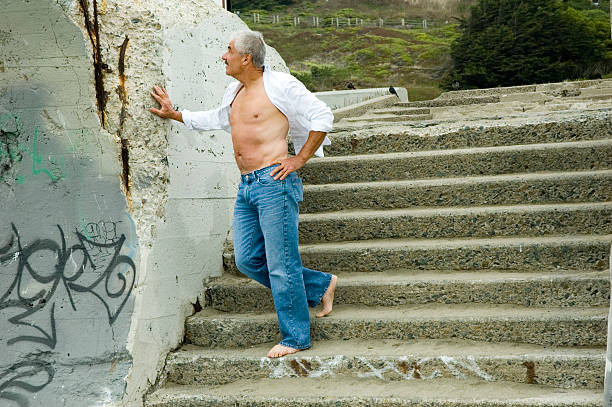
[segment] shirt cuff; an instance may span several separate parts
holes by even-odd
[[[193,125],[192,121],[191,112],[188,110],[183,110],[181,111],[182,119],[184,124],[188,129],[193,130]]]

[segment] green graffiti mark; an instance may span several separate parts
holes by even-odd
[[[42,163],[42,157],[38,154],[37,150],[38,142],[38,127],[34,127],[34,134],[32,150],[31,154],[32,160],[32,172],[35,176],[41,173],[46,174],[50,178],[52,182],[59,180],[62,176],[56,176],[50,172],[47,168],[37,168],[37,164],[38,165]],[[54,162],[50,160],[52,163]]]

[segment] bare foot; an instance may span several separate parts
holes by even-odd
[[[323,296],[321,300],[322,310],[314,316],[318,318],[323,317],[328,315],[332,312],[334,296],[335,291],[338,278],[334,275],[332,275],[330,283],[328,288]]]
[[[297,349],[289,347],[279,344],[277,344],[268,352],[267,357],[270,358],[277,358],[298,352],[301,349]]]

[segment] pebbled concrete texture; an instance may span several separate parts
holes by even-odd
[[[219,103],[228,81],[221,58],[233,31],[248,28],[240,19],[209,0],[131,2],[119,0],[3,0],[0,27],[0,177],[2,232],[0,236],[0,327],[6,334],[0,342],[0,402],[32,406],[141,406],[143,394],[156,381],[168,351],[181,343],[185,316],[191,314],[206,277],[222,273],[222,246],[230,225],[231,209],[238,173],[233,160],[230,137],[222,132],[189,133],[180,126],[154,117],[146,108],[156,105],[149,93],[154,84],[165,86],[174,104],[195,110],[211,108]],[[270,48],[267,62],[277,69],[288,71],[279,55]]]
[[[433,178],[460,176],[470,176],[548,171],[565,171],[607,169],[612,165],[612,141],[608,140],[584,141],[529,145],[494,147],[385,154],[340,157],[312,158],[299,172],[305,183],[316,184]]]
[[[484,96],[475,96],[460,98],[440,98],[432,100],[408,102],[400,102],[397,106],[408,107],[442,107],[462,105],[471,104],[475,104],[496,103],[500,101],[500,97],[496,95],[490,96],[489,94]]]
[[[335,296],[335,304],[342,304],[372,306],[391,306],[434,303],[447,304],[477,303],[484,304],[512,304],[526,306],[574,307],[605,306],[609,304],[609,280],[604,273],[541,273],[535,275],[522,273],[463,273],[459,275],[450,272],[418,273],[398,270],[393,272],[367,274],[345,273],[339,274],[340,280]],[[227,275],[220,279],[211,281],[206,290],[206,306],[225,312],[274,311],[274,306],[270,290],[245,278],[233,278]]]
[[[333,184],[304,186],[304,200],[300,205],[300,213],[310,213],[356,209],[384,209],[422,207],[428,207],[540,204],[583,202],[604,202],[612,200],[612,170],[563,173],[524,174],[428,180]]]
[[[398,269],[421,270],[499,270],[525,272],[551,270],[600,271],[606,269],[609,261],[609,249],[610,235],[577,237],[573,236],[559,236],[532,238],[493,238],[489,239],[439,240],[373,240],[369,241],[319,244],[301,246],[300,251],[304,267],[331,272],[361,272],[384,271]],[[237,274],[231,247],[226,247],[224,254],[224,264],[226,271]]]
[[[167,365],[169,382],[183,385],[221,385],[245,379],[295,377],[310,377],[322,380],[332,380],[339,375],[376,379],[382,381],[402,381],[423,380],[432,381],[432,387],[441,378],[462,380],[471,377],[488,382],[500,381],[531,384],[538,384],[562,388],[600,389],[603,382],[604,360],[601,350],[578,356],[542,356],[538,354],[508,355],[501,352],[491,352],[492,356],[456,355],[447,353],[440,355],[431,353],[426,355],[401,354],[401,350],[395,350],[393,356],[377,355],[344,355],[339,348],[335,354],[328,356],[290,356],[277,360],[248,355],[216,355],[211,353],[178,351],[170,355]],[[262,353],[262,347],[255,347]]]
[[[311,320],[311,337],[312,341],[361,339],[366,340],[395,339],[401,340],[454,338],[487,342],[512,342],[550,346],[605,346],[607,329],[607,307],[575,308],[570,315],[565,308],[556,310],[549,308],[545,310],[504,305],[456,305],[450,308],[440,304],[430,304],[423,306],[384,308],[370,308],[346,306],[338,306],[332,317]],[[280,338],[275,314],[226,314],[210,310],[206,310],[186,319],[186,341],[191,344],[214,348],[237,348],[271,342],[278,342]]]
[[[580,235],[612,233],[612,204],[604,203],[588,204],[529,205],[470,208],[402,209],[393,210],[373,211],[359,210],[320,214],[309,214],[300,216],[299,237],[301,244],[308,244],[341,241],[353,241],[373,239],[412,238],[436,239],[470,237],[535,236],[571,234]]]
[[[601,396],[596,390],[577,390],[547,389],[543,386],[505,382],[481,383],[469,378],[461,382],[440,379],[433,391],[428,381],[414,381],[407,385],[403,382],[381,384],[361,379],[337,377],[332,383],[326,384],[321,380],[301,377],[295,378],[254,380],[218,386],[172,386],[150,396],[147,401],[148,405],[159,407],[178,406],[182,407],[225,406],[256,406],[260,407],[277,406],[281,407],[298,406],[320,407],[327,406],[348,407],[352,406],[429,407],[602,407]],[[314,389],[318,395],[312,395]]]
[[[330,156],[357,154],[370,154],[407,151],[438,150],[457,148],[463,148],[545,143],[567,141],[591,140],[608,138],[612,132],[612,120],[609,114],[593,112],[589,115],[571,115],[565,119],[545,118],[531,119],[523,117],[522,122],[484,126],[478,123],[459,123],[452,127],[437,126],[422,128],[411,128],[396,126],[378,126],[374,128],[335,131],[329,136],[333,143],[325,148],[326,154]]]

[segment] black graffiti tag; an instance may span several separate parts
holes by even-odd
[[[128,256],[120,254],[126,239],[125,235],[102,242],[92,240],[79,232],[75,231],[77,243],[68,247],[63,229],[57,225],[60,237],[59,242],[48,239],[39,239],[26,246],[22,244],[19,233],[15,225],[11,224],[13,234],[6,245],[0,248],[0,265],[17,261],[17,271],[14,279],[7,291],[0,298],[0,310],[11,308],[21,310],[7,320],[12,324],[18,326],[24,326],[34,330],[33,335],[23,335],[7,340],[8,345],[20,342],[38,343],[53,350],[57,344],[54,295],[60,285],[64,287],[73,310],[77,311],[77,304],[74,297],[76,293],[88,293],[96,297],[106,309],[109,324],[113,324],[123,309],[130,295],[135,282],[136,267],[132,259]],[[48,363],[40,360],[16,363],[0,375],[0,399],[13,400],[21,406],[28,406],[24,396],[6,389],[10,388],[20,388],[28,392],[37,392],[53,380],[54,371]],[[39,315],[43,312],[48,313],[48,329],[26,319],[34,314]],[[32,295],[27,293],[27,281],[35,281],[38,288]],[[48,264],[39,264],[41,259],[54,259]],[[94,256],[102,251],[109,254],[106,256]],[[46,376],[45,380],[40,380],[41,376]]]

